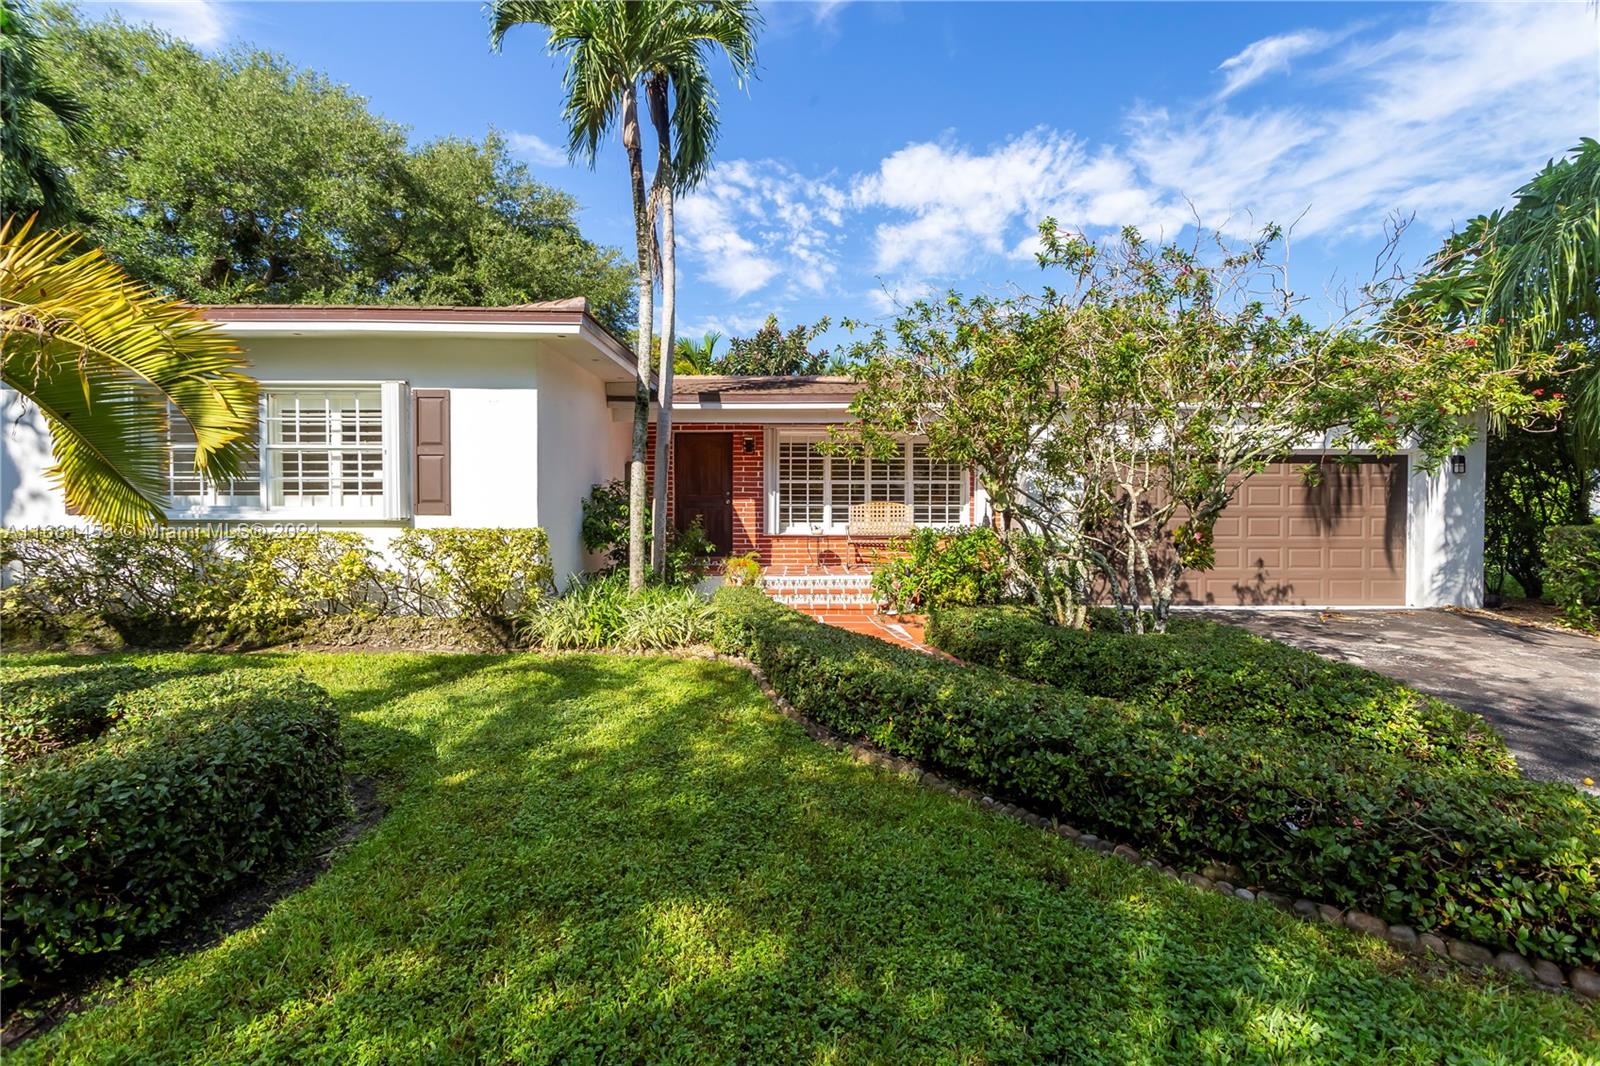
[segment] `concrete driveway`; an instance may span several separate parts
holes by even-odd
[[[1523,626],[1489,617],[1439,610],[1407,611],[1243,611],[1207,612],[1212,619],[1244,626],[1261,635],[1369,668],[1482,715],[1499,731],[1527,777],[1566,782],[1582,787],[1585,776],[1600,781],[1600,641],[1573,633]]]

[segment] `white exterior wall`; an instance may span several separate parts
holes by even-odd
[[[595,482],[618,476],[627,453],[626,427],[617,427],[608,416],[602,378],[577,363],[554,342],[533,338],[415,336],[245,336],[240,339],[251,364],[248,372],[263,382],[352,383],[399,381],[409,388],[443,388],[451,392],[451,515],[322,522],[328,529],[360,529],[381,547],[400,529],[411,527],[546,527],[556,574],[561,579],[587,568],[579,540],[581,501]],[[51,464],[48,436],[39,413],[14,393],[3,392],[4,427],[0,429],[0,523],[7,527],[72,525],[82,521],[67,515],[61,494],[47,482],[42,471]],[[390,445],[400,451],[402,512],[410,515],[410,400],[403,388],[398,437]]]
[[[1447,460],[1433,475],[1421,473],[1416,454],[1408,454],[1409,470],[1407,500],[1406,587],[1407,606],[1421,608],[1447,606],[1482,607],[1484,592],[1484,554],[1486,486],[1486,439],[1481,424],[1475,440],[1461,454],[1466,458],[1466,472],[1454,474]]]

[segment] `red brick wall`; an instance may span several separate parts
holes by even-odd
[[[736,555],[756,550],[763,566],[782,565],[801,566],[817,565],[839,566],[870,561],[870,549],[860,556],[845,536],[773,535],[766,533],[765,448],[765,426],[761,424],[733,423],[691,423],[674,425],[673,434],[708,432],[733,434],[733,549]],[[648,483],[654,483],[656,425],[650,425],[647,476]],[[668,481],[668,522],[673,522],[675,506],[675,481],[669,458]],[[969,501],[966,519],[972,521],[970,498],[975,494],[976,474],[969,474]],[[751,438],[753,451],[744,451],[744,439]]]

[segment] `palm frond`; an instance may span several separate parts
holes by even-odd
[[[130,279],[97,249],[77,255],[79,238],[62,230],[32,234],[32,223],[10,219],[0,229],[0,334],[4,338],[3,382],[39,406],[53,429],[56,465],[51,469],[74,508],[110,524],[142,524],[159,519],[165,471],[168,409],[190,425],[196,442],[195,469],[214,480],[236,475],[255,444],[257,385],[240,371],[247,365],[235,343],[192,307],[164,299]]]

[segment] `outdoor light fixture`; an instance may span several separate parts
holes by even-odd
[[[1466,457],[1461,454],[1451,455],[1450,466],[1453,474],[1460,475],[1466,473]]]
[[[754,452],[754,441],[752,436],[745,436],[743,439],[743,453],[750,454]]]

